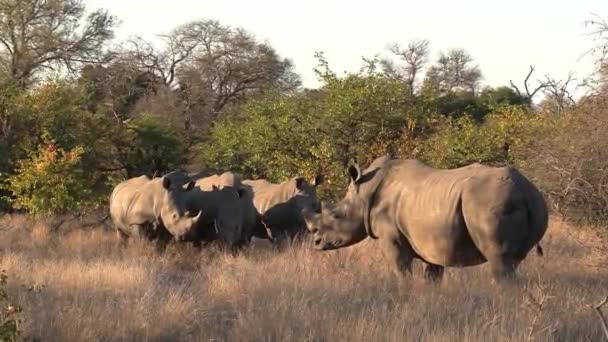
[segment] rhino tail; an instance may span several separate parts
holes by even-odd
[[[525,207],[526,207],[529,229],[533,235],[528,237],[535,240],[535,248],[537,256],[543,256],[544,252],[540,242],[548,224],[548,214],[545,206],[539,206],[539,203],[542,204],[544,200],[539,193],[527,194],[525,201]],[[541,201],[537,201],[539,197]],[[540,232],[540,238],[538,235]]]

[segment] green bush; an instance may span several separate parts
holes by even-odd
[[[530,113],[523,108],[510,106],[503,106],[487,116],[484,124],[479,124],[470,116],[463,116],[459,118],[445,118],[441,119],[436,132],[427,140],[422,143],[421,150],[421,158],[433,166],[443,168],[456,168],[477,162],[489,165],[501,165],[510,164],[518,166],[524,166],[530,151],[529,144],[546,125],[547,119]]]
[[[11,193],[13,206],[19,209],[23,209],[34,215],[47,215],[60,214],[72,211],[79,211],[92,207],[100,201],[99,194],[95,194],[91,189],[93,182],[91,175],[83,170],[82,157],[85,152],[83,147],[78,146],[70,150],[64,150],[53,143],[49,143],[45,146],[42,146],[28,158],[17,162],[16,173],[8,178],[5,187]]]
[[[424,131],[427,117],[407,95],[407,84],[375,72],[372,64],[369,69],[340,78],[326,70],[320,74],[325,85],[318,91],[286,96],[272,95],[247,103],[240,111],[240,115],[227,117],[217,122],[211,133],[211,140],[200,147],[200,165],[219,170],[231,169],[242,173],[247,177],[264,177],[277,182],[298,173],[311,178],[318,172],[324,173],[327,180],[326,190],[341,190],[345,185],[344,164],[354,156],[366,164],[378,155],[396,150],[402,137],[413,137]]]
[[[145,113],[123,125],[116,127],[112,130],[114,136],[110,138],[114,152],[112,157],[116,159],[111,162],[120,166],[126,171],[126,176],[130,177],[153,171],[166,172],[182,166],[186,162],[187,154],[187,138],[175,128],[161,121],[158,117]]]

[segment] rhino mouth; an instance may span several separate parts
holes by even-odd
[[[332,250],[340,248],[343,244],[341,240],[337,240],[333,241],[325,240],[321,238],[316,238],[314,241],[314,245],[315,249],[322,251]]]

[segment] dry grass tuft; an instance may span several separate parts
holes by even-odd
[[[334,341],[341,340],[364,341],[598,341],[602,339],[602,327],[590,306],[608,292],[608,259],[605,241],[590,227],[574,227],[555,217],[543,242],[544,258],[531,253],[520,268],[521,281],[516,285],[492,285],[487,266],[447,270],[443,282],[435,287],[422,281],[420,264],[416,265],[414,279],[402,281],[396,279],[376,248],[378,243],[370,240],[350,248],[333,252],[321,253],[299,245],[278,253],[261,243],[236,258],[209,249],[199,253],[189,246],[171,245],[164,256],[155,255],[153,246],[134,240],[125,250],[118,247],[114,233],[101,228],[74,230],[68,233],[51,233],[47,224],[15,215],[0,220],[0,267],[9,273],[11,295],[24,307],[27,320],[24,327],[26,334],[44,340],[78,341],[93,340],[116,341],[129,340],[178,341]]]

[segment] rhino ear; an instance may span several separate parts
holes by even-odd
[[[162,184],[164,188],[168,190],[170,188],[171,184],[171,180],[168,178],[167,177],[163,177],[162,180]]]
[[[194,181],[190,181],[189,184],[188,182],[184,189],[185,191],[189,191],[193,189],[195,185],[195,182]]]
[[[355,182],[361,177],[361,172],[360,168],[355,159],[351,159],[348,166],[348,172],[350,176],[352,181]]]
[[[305,178],[300,176],[295,178],[296,186],[296,187],[298,190],[302,190],[302,186],[303,187],[305,182]]]
[[[243,198],[245,196],[246,192],[247,191],[243,188],[239,188],[237,191],[239,198]]]
[[[321,174],[320,174],[315,177],[313,185],[318,186],[324,182],[324,176]]]

